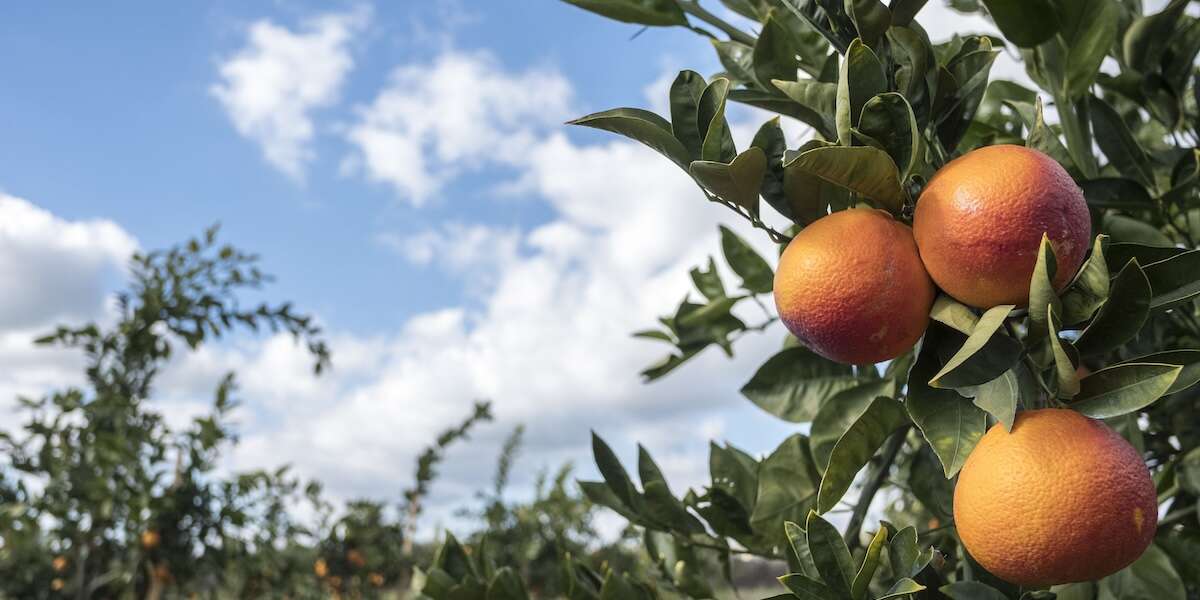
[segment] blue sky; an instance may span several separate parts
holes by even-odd
[[[728,222],[770,256],[769,244],[715,205],[706,203],[686,176],[650,150],[606,134],[562,126],[566,119],[615,106],[661,107],[669,81],[681,67],[712,73],[717,66],[708,43],[681,29],[639,31],[552,0],[289,2],[196,2],[7,6],[0,15],[0,116],[0,276],[16,283],[0,300],[0,409],[16,396],[79,381],[78,356],[31,348],[29,341],[55,322],[111,318],[106,296],[118,283],[129,251],[169,246],[219,221],[227,240],[262,255],[265,268],[279,279],[266,293],[315,313],[327,329],[334,353],[334,372],[316,381],[302,350],[286,337],[240,337],[173,361],[160,380],[157,402],[177,424],[203,409],[222,373],[235,368],[242,384],[241,445],[229,454],[230,469],[293,464],[298,473],[324,480],[336,498],[390,497],[410,480],[413,457],[438,431],[461,418],[475,398],[492,398],[499,420],[448,456],[433,502],[448,516],[491,476],[496,449],[516,422],[530,427],[516,494],[527,493],[533,468],[573,461],[590,477],[589,429],[600,431],[627,460],[641,441],[655,454],[677,490],[706,479],[708,439],[726,439],[755,453],[767,453],[795,428],[764,415],[736,392],[758,365],[780,347],[781,328],[740,340],[735,360],[711,351],[661,382],[643,386],[636,374],[665,350],[628,336],[670,310],[689,290],[688,269],[717,251],[717,224]],[[743,109],[730,113],[735,135],[744,145],[766,116]],[[921,15],[946,24],[949,13],[935,2]],[[983,21],[954,17],[955,29],[987,27]],[[789,124],[791,146],[804,141],[803,128]],[[13,414],[1,411],[0,426],[13,426]]]
[[[505,0],[490,2],[396,2],[373,5],[369,27],[349,47],[355,62],[336,105],[315,110],[319,128],[314,145],[317,156],[302,186],[266,165],[258,149],[238,134],[210,93],[219,61],[244,45],[247,25],[265,18],[289,28],[316,14],[331,12],[328,3],[281,2],[143,3],[123,11],[91,4],[58,11],[47,5],[13,5],[0,21],[0,64],[8,90],[0,98],[6,133],[0,144],[0,181],[6,191],[29,199],[67,219],[102,217],[118,222],[147,248],[171,244],[218,220],[229,240],[262,253],[269,270],[280,277],[272,292],[299,300],[336,326],[363,333],[458,299],[462,286],[433,270],[407,265],[372,240],[381,232],[407,234],[447,219],[468,219],[524,227],[548,219],[544,205],[517,197],[494,202],[486,189],[500,174],[491,169],[460,178],[420,209],[404,205],[388,187],[338,175],[338,163],[348,147],[329,130],[348,118],[354,105],[368,100],[397,65],[431,59],[448,44],[459,50],[488,50],[508,69],[536,66],[559,69],[569,77],[582,110],[644,103],[642,88],[662,72],[666,62],[691,55],[706,65],[712,62],[704,43],[684,31],[654,31],[630,40],[636,28],[613,23],[554,1]],[[582,141],[601,135],[581,130],[567,133]]]

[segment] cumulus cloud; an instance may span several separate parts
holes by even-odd
[[[352,37],[367,25],[371,13],[364,5],[350,12],[325,14],[307,19],[297,32],[264,19],[249,26],[247,45],[219,65],[220,81],[212,86],[210,91],[223,107],[239,133],[258,144],[269,163],[296,180],[303,180],[305,165],[315,157],[311,146],[315,133],[312,112],[335,102],[347,74],[354,66],[349,47]]]
[[[370,180],[390,185],[400,197],[418,206],[425,202],[453,177],[480,167],[481,163],[504,164],[517,163],[546,127],[559,124],[567,116],[571,90],[569,83],[557,72],[538,68],[516,73],[506,72],[488,52],[448,51],[429,64],[403,66],[394,70],[386,87],[370,103],[357,109],[357,118],[345,135],[356,151],[342,164],[345,173],[360,173]]]
[[[123,275],[125,265],[137,246],[135,239],[113,222],[102,219],[71,221],[59,217],[23,199],[0,193],[0,281],[4,282],[5,293],[0,296],[0,363],[6,367],[0,371],[0,407],[12,407],[18,395],[35,396],[52,388],[81,382],[82,357],[75,352],[33,346],[33,340],[59,323],[73,323],[105,319],[109,305],[107,296]],[[0,409],[0,427],[13,426],[11,410]]]

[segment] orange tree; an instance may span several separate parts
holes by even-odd
[[[602,439],[592,441],[602,481],[580,483],[585,494],[641,529],[654,568],[637,574],[602,573],[567,561],[563,586],[570,598],[709,598],[745,554],[787,561],[777,599],[952,598],[1200,598],[1200,391],[1200,327],[1195,300],[1200,293],[1199,73],[1200,23],[1180,0],[1147,15],[1139,0],[950,0],[953,8],[991,18],[1002,36],[924,30],[917,17],[926,0],[582,0],[565,0],[592,13],[645,28],[684,27],[709,40],[724,70],[709,77],[683,70],[670,86],[668,116],[633,107],[602,111],[572,121],[640,141],[683,169],[699,186],[699,195],[744,219],[784,252],[777,269],[724,226],[720,246],[736,286],[710,261],[690,272],[697,292],[638,336],[669,345],[672,352],[642,373],[647,380],[686,375],[685,363],[712,345],[731,355],[737,339],[781,320],[788,330],[780,350],[747,378],[741,395],[799,430],[764,458],[714,443],[710,451],[711,485],[674,494],[648,452],[639,451],[636,483]],[[423,588],[427,597],[524,597],[517,576],[452,541],[438,555]],[[736,148],[726,114],[730,101],[773,112],[746,148]],[[988,77],[993,61],[1001,51],[1019,56],[1036,88]],[[778,313],[748,323],[740,307],[773,293]],[[805,140],[787,140],[780,118],[805,124]]]

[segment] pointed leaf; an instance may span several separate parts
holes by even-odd
[[[809,548],[820,577],[830,588],[838,598],[850,598],[852,580],[854,575],[854,569],[849,551],[838,530],[815,512],[810,512],[807,518],[806,529]]]
[[[1001,331],[1006,319],[1013,309],[1014,305],[1002,305],[991,308],[982,315],[961,348],[947,361],[943,367],[928,383],[935,387],[957,387],[979,385],[992,380],[1012,367],[1020,358],[1022,350],[1021,343]]]
[[[1065,325],[1074,325],[1088,320],[1103,303],[1108,299],[1110,291],[1110,276],[1103,248],[1108,237],[1101,234],[1096,237],[1091,254],[1084,264],[1074,280],[1062,296],[1063,321]]]
[[[992,18],[1005,37],[1014,44],[1021,47],[1030,48],[1049,40],[1058,30],[1059,25],[1055,17],[1054,6],[1047,0],[983,0]]]
[[[1136,336],[1148,317],[1152,298],[1152,292],[1150,282],[1135,260],[1131,260],[1118,274],[1112,283],[1110,295],[1092,321],[1082,332],[1075,342],[1075,346],[1083,356],[1102,355],[1119,347]]]
[[[858,381],[849,365],[842,365],[821,357],[802,347],[794,347],[783,350],[767,360],[741,389],[741,393],[765,411],[787,421],[796,422],[810,422],[823,403],[838,392],[856,385]]]
[[[762,148],[752,147],[739,155],[729,164],[704,160],[692,162],[689,171],[698,182],[716,196],[745,208],[752,214],[758,215],[759,191],[767,169],[767,160]]]
[[[1095,372],[1080,380],[1080,392],[1070,407],[1092,418],[1110,418],[1137,411],[1149,405],[1167,392],[1180,374],[1182,367],[1168,364],[1134,363],[1121,363]]]
[[[699,160],[703,139],[698,124],[697,110],[700,99],[707,85],[702,75],[690,70],[680,71],[670,88],[669,97],[672,133],[687,150],[689,157],[693,160]]]
[[[900,186],[898,168],[886,152],[874,147],[849,147],[837,146],[816,148],[799,154],[786,164],[784,169],[795,168],[833,184],[840,186],[877,202],[882,207],[898,214],[903,204],[903,193]]]
[[[723,225],[719,227],[723,253],[732,270],[742,279],[741,287],[749,292],[757,294],[763,294],[772,292],[774,274],[769,264],[739,236],[728,228]]]
[[[953,390],[933,388],[926,383],[942,366],[936,347],[943,342],[946,335],[937,324],[931,324],[922,343],[921,350],[909,373],[908,385],[909,389],[905,405],[910,416],[934,450],[942,464],[947,478],[951,477],[960,470],[969,454],[986,431],[987,419],[986,413]]]
[[[644,144],[670,159],[686,171],[689,167],[691,160],[687,149],[672,133],[671,124],[660,116],[652,112],[634,108],[618,108],[592,114],[567,122],[571,124],[578,125],[614,132]]]
[[[867,596],[871,581],[880,563],[880,555],[888,539],[887,529],[881,527],[876,533],[868,546],[861,566],[852,583],[852,597],[856,600],[864,600]]]
[[[889,398],[876,398],[867,409],[842,436],[835,445],[830,455],[829,462],[821,481],[818,497],[818,511],[824,513],[835,507],[852,483],[855,476],[867,463],[892,432],[908,422],[903,405]]]

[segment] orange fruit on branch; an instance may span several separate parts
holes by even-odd
[[[1030,587],[1098,580],[1131,564],[1147,549],[1155,534],[1157,522],[1157,493],[1142,456],[1123,438],[1105,424],[1068,409],[1043,409],[1020,412],[1010,433],[997,424],[986,433],[963,465],[954,494],[955,527],[967,551],[988,571],[1012,583]]]
[[[799,232],[782,254],[774,281],[774,295],[780,319],[801,342],[818,354],[841,363],[870,364],[894,358],[913,346],[926,329],[935,291],[918,254],[911,229],[882,210],[856,208],[837,212],[819,219]]]
[[[1091,241],[1090,215],[1082,192],[1059,162],[1036,150],[1016,145],[996,145],[976,149],[948,163],[932,177],[916,203],[913,228],[920,255],[931,277],[946,293],[965,304],[984,309],[1003,304],[1028,305],[1028,289],[1043,235],[1048,237],[1058,262],[1054,284],[1059,291],[1068,284],[1083,262]]]

